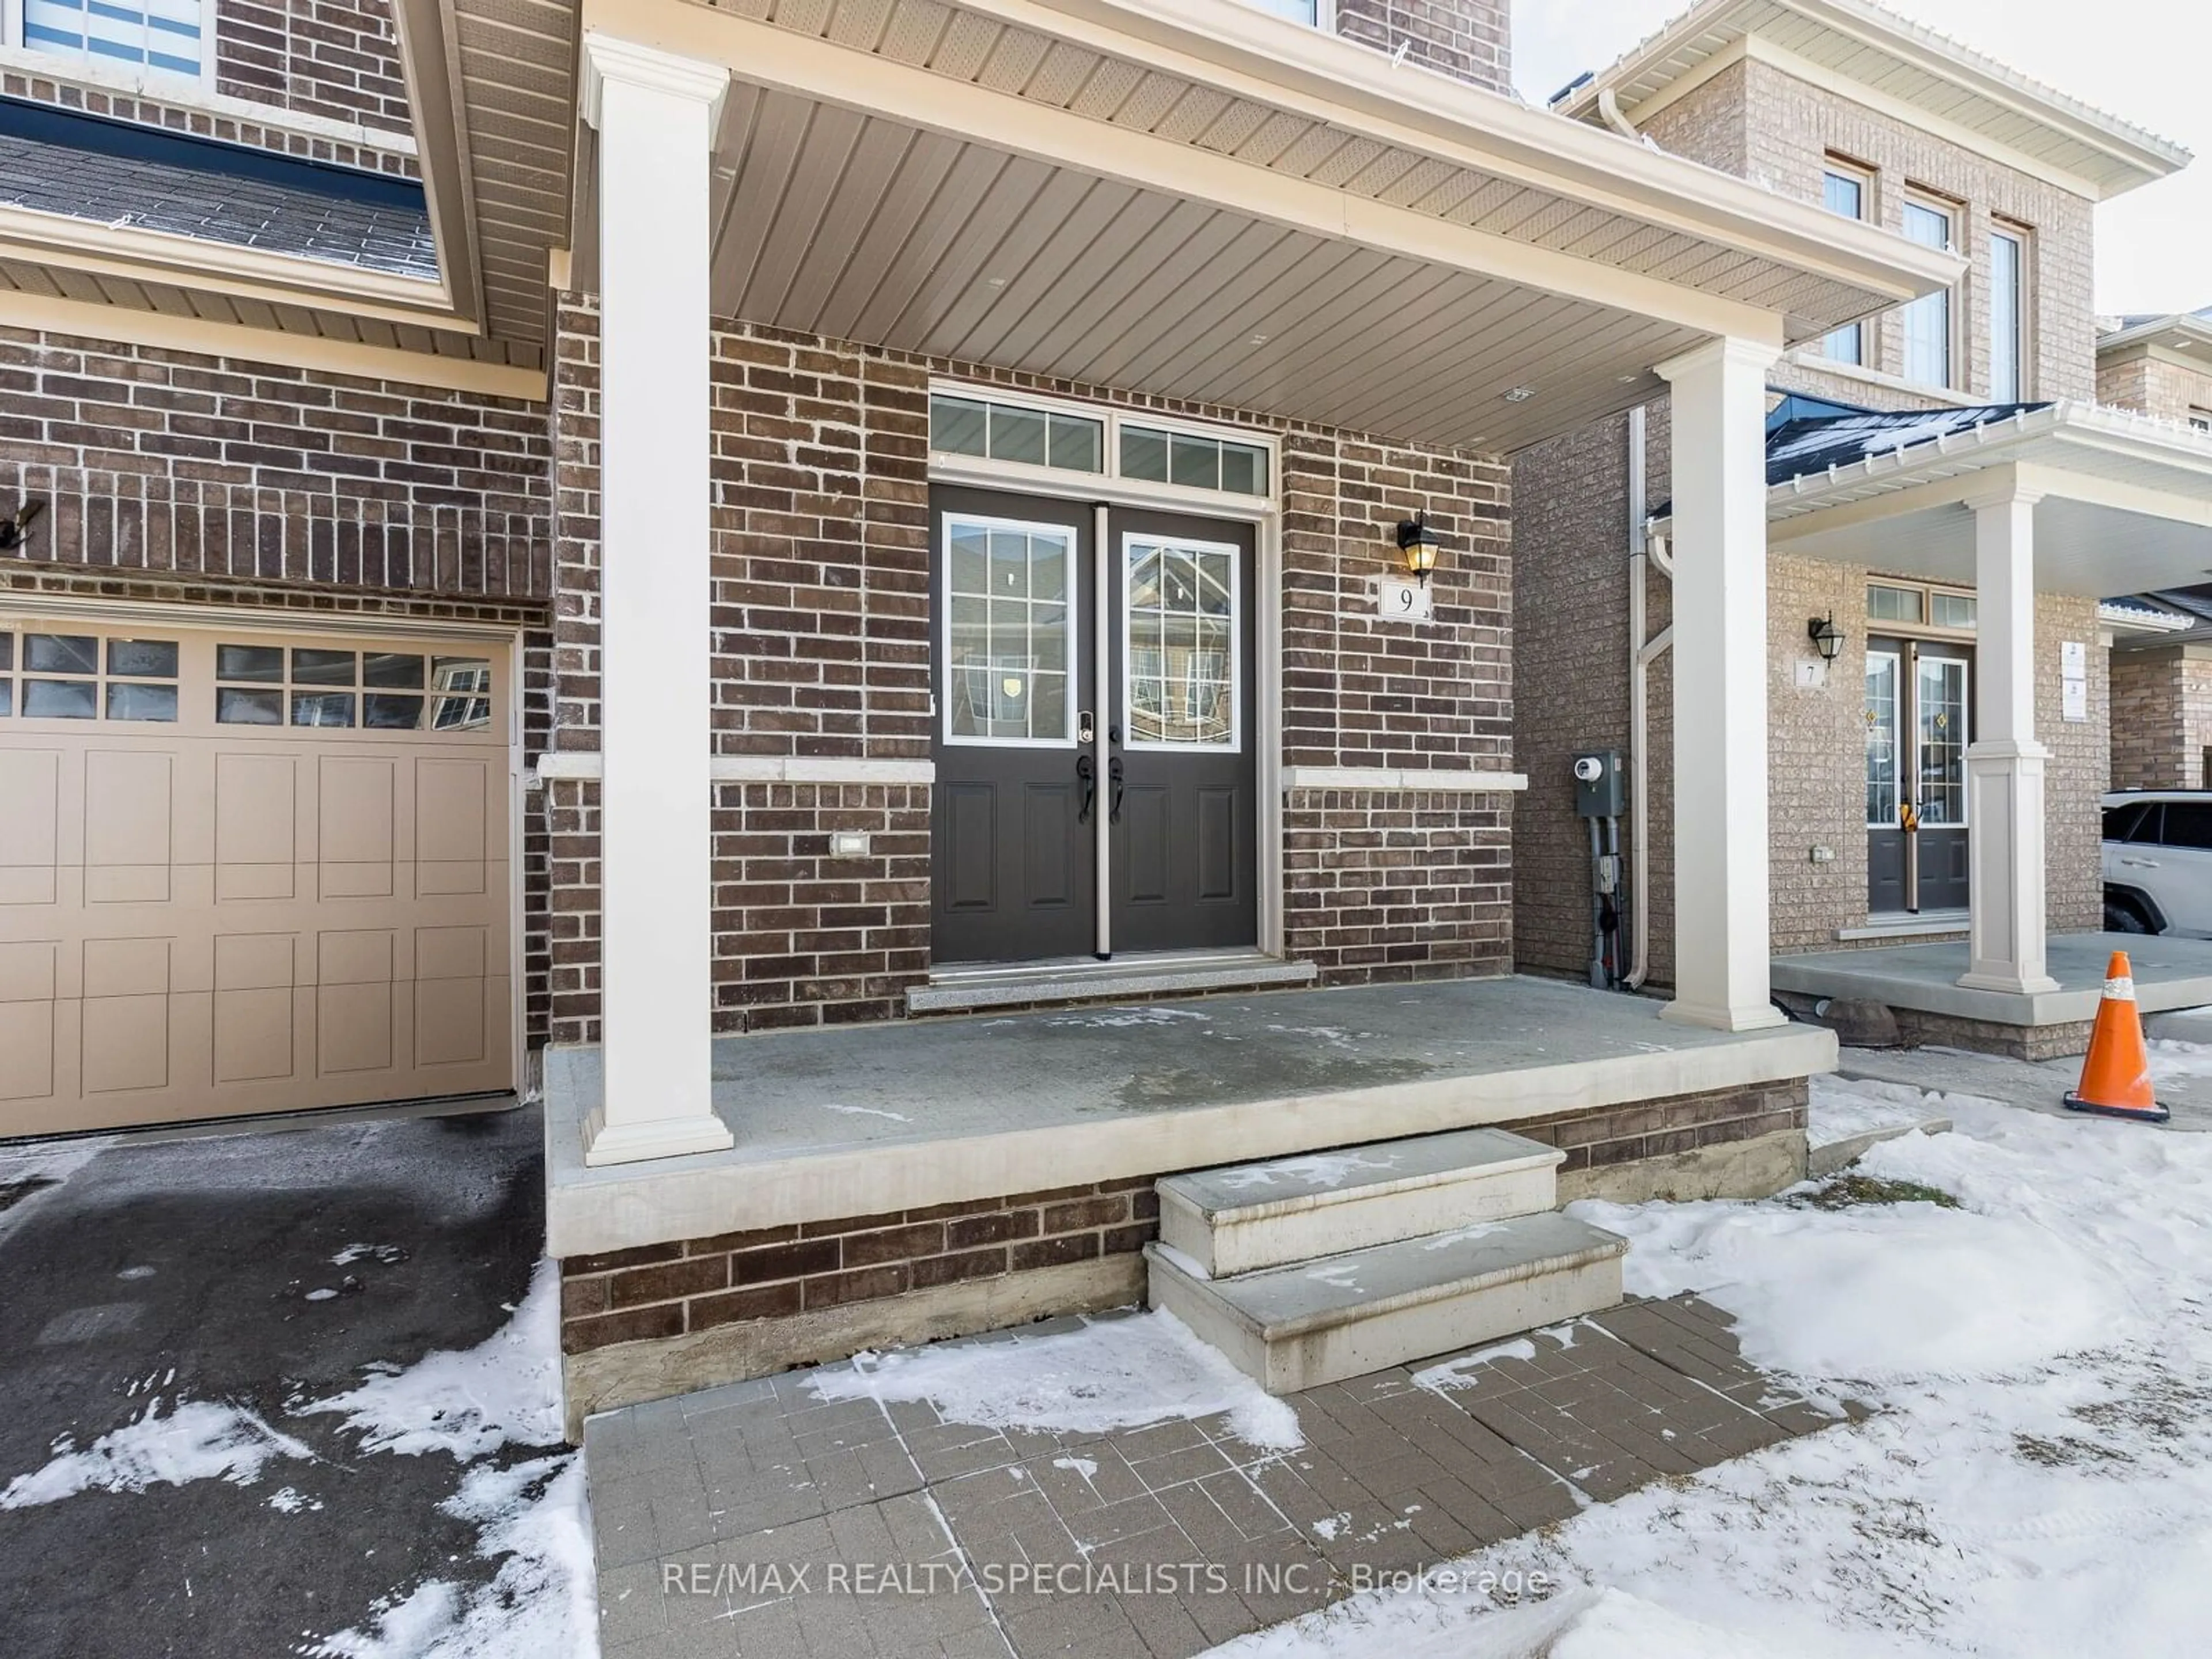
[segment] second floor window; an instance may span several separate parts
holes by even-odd
[[[1864,219],[1868,191],[1864,176],[1832,166],[1823,173],[1823,204],[1832,211],[1851,220]],[[1823,343],[1823,354],[1833,361],[1862,366],[1865,360],[1864,324],[1852,324],[1828,333]]]
[[[1260,9],[1296,21],[1318,26],[1325,22],[1328,15],[1326,9],[1329,0],[1249,0]]]
[[[1990,400],[1996,402],[2018,402],[2025,396],[2025,323],[2027,271],[2027,238],[2016,231],[1996,229],[1990,237]]]
[[[1905,341],[1904,378],[1916,384],[1948,389],[1952,384],[1953,313],[1951,291],[1945,289],[1911,301],[1903,311]],[[1948,250],[1954,244],[1954,215],[1949,209],[1921,200],[1907,200],[1903,205],[1903,230],[1909,238],[1929,246]]]
[[[21,0],[21,45],[30,50],[97,67],[200,80],[206,60],[203,0]]]

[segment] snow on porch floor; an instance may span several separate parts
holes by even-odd
[[[1641,1301],[1510,1342],[1272,1401],[1163,1312],[1071,1320],[744,1383],[592,1417],[586,1430],[606,1659],[673,1659],[696,1655],[1077,1656],[1176,1659],[1624,1496],[1663,1476],[1686,1476],[1839,1420],[1741,1360],[1725,1316],[1692,1296]]]

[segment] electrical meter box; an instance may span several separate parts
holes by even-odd
[[[1620,755],[1617,750],[1589,751],[1577,756],[1573,763],[1577,813],[1583,817],[1616,817],[1625,815],[1626,809],[1626,788]]]

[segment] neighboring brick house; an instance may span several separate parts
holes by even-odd
[[[2181,590],[2142,596],[2137,607],[2166,627],[2130,631],[2117,636],[2112,661],[2111,782],[2113,788],[2212,788],[2212,594],[2199,584]],[[2212,433],[2212,307],[2186,313],[2134,315],[2101,319],[2097,350],[2099,401]]]
[[[2085,509],[2037,505],[2039,469],[2101,469],[2087,450],[2106,430],[2091,294],[2094,204],[2170,173],[2184,154],[1868,4],[1763,6],[1705,0],[1613,67],[1569,88],[1554,106],[1584,121],[1629,123],[1650,142],[1796,198],[1961,251],[1971,267],[1954,289],[1786,353],[1770,368],[1767,745],[1771,948],[1778,955],[1969,932],[1975,836],[1972,744],[1986,735],[2022,741],[2045,803],[2037,825],[2010,828],[2014,845],[2034,839],[2045,925],[2057,932],[2101,927],[2098,797],[2109,772],[2106,654],[2099,575],[2049,543],[2089,534]],[[1515,952],[1525,969],[1626,981],[1672,984],[1674,731],[1665,635],[1674,589],[1645,544],[1644,520],[1670,497],[1666,403],[1522,452],[1514,461],[1516,676],[1565,690],[1516,702],[1515,755],[1531,781],[1516,821]],[[1594,927],[1589,844],[1577,837],[1571,760],[1589,750],[1628,756],[1630,811],[1612,933]],[[2033,553],[2032,622],[1993,641],[1986,594],[1977,623],[1977,506],[2003,513],[2000,497],[2022,503],[2046,544]],[[1984,687],[1997,648],[2014,653],[2000,672],[2027,689],[1996,733]],[[2176,434],[2185,470],[2212,459]],[[1632,672],[1632,629],[1654,644]],[[1825,622],[1841,639],[1824,650],[1808,631]],[[1647,685],[1639,721],[1630,685]],[[2074,427],[2100,434],[2071,447]]]

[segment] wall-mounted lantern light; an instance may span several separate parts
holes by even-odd
[[[0,552],[15,551],[28,540],[29,527],[44,509],[43,502],[26,497],[21,502],[16,511],[8,518],[0,519]]]
[[[1396,528],[1396,543],[1407,570],[1425,586],[1435,567],[1439,544],[1434,534],[1427,529],[1425,512],[1399,523]]]
[[[1832,613],[1826,617],[1808,619],[1807,629],[1808,637],[1815,647],[1823,660],[1832,664],[1839,655],[1845,636],[1834,623]]]

